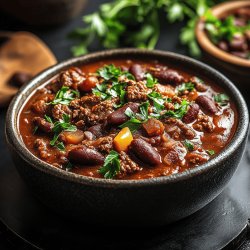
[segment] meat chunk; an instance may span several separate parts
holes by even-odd
[[[171,97],[175,95],[175,91],[174,88],[170,85],[165,85],[158,83],[160,84],[156,84],[153,89],[153,91],[155,91],[159,93],[164,96],[169,97]]]
[[[63,115],[69,115],[71,118],[72,113],[71,109],[66,105],[60,104],[55,105],[52,109],[52,114],[53,118],[58,120],[63,118]]]
[[[188,125],[182,122],[181,120],[173,118],[169,118],[167,119],[166,120],[166,124],[165,128],[167,133],[173,138],[178,140],[179,139],[193,139],[195,136],[195,131]]]
[[[199,165],[205,163],[209,159],[208,155],[196,152],[192,152],[190,153],[186,156],[186,160],[189,164],[194,165]]]
[[[198,131],[203,132],[210,132],[211,134],[212,130],[213,132],[214,126],[212,122],[209,118],[210,117],[204,114],[199,114],[197,118],[197,121],[193,124],[193,128]]]
[[[139,167],[137,163],[136,163],[130,158],[128,154],[123,151],[121,151],[120,154],[120,171],[122,175],[125,175],[133,173],[137,171],[139,171],[143,169]]]
[[[79,68],[74,67],[67,70],[65,71],[60,74],[59,78],[59,82],[64,86],[66,86],[72,88],[76,90],[79,84],[81,84],[85,79],[85,77],[83,73]]]
[[[49,158],[50,154],[49,152],[48,154],[47,144],[45,140],[39,138],[37,139],[36,139],[34,143],[34,147],[38,150],[39,154],[42,159],[46,159]]]
[[[154,118],[151,118],[142,125],[144,129],[148,135],[149,136],[157,136],[163,134],[164,130],[164,126],[162,122]]]
[[[147,94],[151,91],[145,86],[147,85],[143,82],[142,81],[138,82],[130,81],[128,84],[126,96],[127,100],[132,102],[139,101],[146,101],[147,99]]]
[[[49,106],[47,103],[48,103],[54,99],[54,95],[50,94],[44,94],[36,100],[32,105],[32,110],[36,113],[40,115],[44,115],[45,113],[49,112],[50,107]]]
[[[111,136],[107,136],[105,137],[101,137],[92,143],[91,142],[91,146],[93,146],[99,151],[105,153],[109,153],[113,148],[113,137]]]

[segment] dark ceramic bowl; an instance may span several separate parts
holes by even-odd
[[[6,121],[6,138],[16,166],[20,174],[33,192],[44,204],[62,214],[73,217],[91,223],[106,225],[161,225],[181,219],[195,212],[213,200],[223,189],[234,173],[241,159],[246,143],[248,127],[248,111],[244,99],[235,86],[226,78],[218,72],[202,63],[187,57],[169,52],[132,49],[119,49],[95,53],[65,61],[44,71],[23,87],[13,100],[9,108]],[[187,171],[169,176],[142,180],[110,180],[87,177],[64,171],[47,164],[32,154],[25,146],[21,138],[18,127],[18,115],[24,103],[36,88],[67,68],[100,60],[113,58],[135,58],[145,60],[157,60],[168,63],[192,72],[199,76],[198,72],[202,73],[201,77],[207,78],[221,86],[229,93],[237,108],[239,120],[237,131],[230,143],[224,148],[220,154],[201,166]]]

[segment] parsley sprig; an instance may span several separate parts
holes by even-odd
[[[105,158],[104,165],[97,171],[105,177],[103,178],[109,179],[113,179],[120,171],[120,166],[119,153],[114,150],[111,150],[107,157]]]
[[[50,104],[54,105],[58,104],[69,105],[71,101],[75,99],[80,97],[80,93],[78,91],[70,89],[69,87],[65,86],[63,86],[56,94],[56,95],[53,101],[48,104]]]
[[[190,91],[194,90],[195,86],[192,82],[186,82],[188,83],[184,83],[177,87],[177,92],[180,93],[181,93],[187,90],[188,91]]]
[[[229,101],[229,97],[225,94],[224,93],[220,93],[214,96],[215,103],[216,102],[221,106],[225,106],[227,105]]]
[[[160,33],[160,24],[167,25],[161,20],[167,19],[166,22],[172,23],[182,21],[185,19],[186,26],[180,31],[180,39],[182,43],[188,46],[191,55],[198,55],[200,51],[197,45],[194,32],[197,19],[206,12],[206,10],[214,4],[223,1],[221,0],[189,0],[177,0],[173,1],[167,0],[114,0],[109,3],[101,4],[98,10],[91,14],[83,17],[83,22],[85,23],[85,27],[81,27],[74,30],[69,36],[79,42],[79,44],[73,47],[72,51],[75,56],[87,53],[90,46],[95,40],[99,40],[102,46],[109,49],[125,46],[153,49],[156,45],[159,39]]]
[[[53,124],[52,132],[54,133],[53,138],[50,142],[51,147],[52,146],[56,146],[59,150],[64,150],[65,148],[63,142],[58,142],[59,134],[60,136],[61,132],[66,131],[73,132],[77,130],[76,126],[71,124],[70,121],[70,116],[66,114],[63,114],[62,119],[59,120],[55,122],[53,122],[52,118],[46,115],[45,116],[45,120],[50,123]]]

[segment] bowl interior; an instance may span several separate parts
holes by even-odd
[[[15,96],[11,103],[7,114],[6,125],[6,132],[7,140],[12,148],[25,160],[32,166],[55,176],[73,181],[86,183],[94,185],[118,187],[130,187],[140,185],[159,184],[163,182],[181,181],[181,180],[198,174],[211,168],[216,168],[221,161],[233,154],[234,150],[239,146],[247,135],[248,123],[248,111],[244,99],[238,90],[228,79],[218,72],[210,67],[200,62],[190,58],[170,52],[141,50],[137,49],[119,49],[95,53],[65,61],[54,66],[44,71],[20,89],[19,93]],[[232,99],[238,112],[238,124],[237,131],[228,145],[222,150],[220,154],[204,164],[192,169],[179,173],[168,176],[142,180],[111,180],[88,177],[83,176],[68,172],[54,167],[36,157],[27,149],[22,140],[19,132],[18,125],[19,114],[22,108],[33,92],[40,86],[49,81],[60,72],[72,66],[77,66],[97,61],[115,58],[139,59],[144,60],[157,60],[163,63],[172,65],[176,68],[192,72],[197,76],[219,85],[227,92]]]

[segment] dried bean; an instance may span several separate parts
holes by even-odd
[[[189,124],[187,123],[191,123],[196,120],[197,117],[199,112],[199,105],[195,103],[191,104],[187,112],[183,117],[182,120],[183,122]]]
[[[150,165],[157,165],[161,163],[161,157],[159,153],[148,143],[142,139],[134,139],[131,144],[130,147],[131,151],[141,160],[146,163]]]
[[[46,133],[50,133],[52,130],[53,126],[54,125],[48,122],[44,119],[40,117],[35,117],[33,120],[33,122],[35,125],[36,126],[42,131]]]
[[[129,108],[134,112],[138,112],[139,106],[139,104],[138,103],[134,103],[130,102],[117,110],[108,115],[107,120],[108,124],[115,125],[119,125],[127,121],[130,118],[124,113],[128,107]]]
[[[182,75],[180,75],[177,71],[170,69],[164,69],[166,70],[156,71],[152,72],[154,76],[155,77],[161,82],[159,83],[166,84],[178,84],[185,80],[184,79]]]
[[[130,66],[129,71],[133,76],[134,74],[134,76],[136,80],[136,81],[140,81],[144,79],[144,72],[142,68],[139,64],[132,64],[134,65]]]
[[[99,137],[103,136],[102,130],[102,126],[101,124],[97,124],[97,125],[92,126],[87,130],[90,132],[96,137],[98,138]]]
[[[218,110],[214,101],[209,97],[204,95],[201,95],[197,97],[196,102],[197,104],[198,102],[199,106],[209,113],[215,114]]]
[[[87,148],[86,146],[82,146],[77,148],[76,148],[69,151],[68,156],[69,160],[74,163],[82,165],[96,165],[103,164],[104,160],[104,156],[98,152],[93,149]]]

